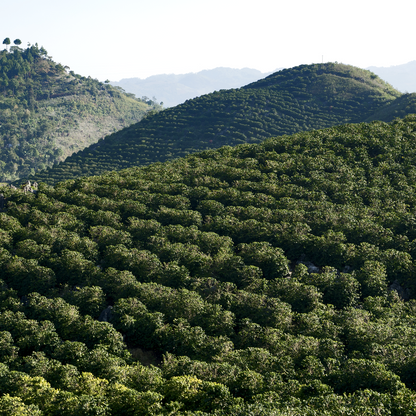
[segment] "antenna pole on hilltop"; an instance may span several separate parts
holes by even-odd
[[[322,56],[322,64],[323,62],[323,54]]]

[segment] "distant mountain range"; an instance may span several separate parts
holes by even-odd
[[[246,68],[238,69],[220,67],[209,70],[205,70],[195,73],[189,73],[177,75],[173,74],[164,74],[151,76],[145,79],[135,78],[129,78],[123,79],[118,82],[110,82],[114,86],[118,86],[122,88],[126,91],[134,94],[138,97],[155,97],[159,102],[163,102],[163,107],[171,107],[184,102],[189,99],[223,89],[238,88],[268,76],[271,72],[267,73],[263,73],[255,69]]]
[[[377,67],[373,66],[366,68],[375,73],[381,78],[389,83],[397,89],[402,92],[407,92],[409,93],[416,92],[416,60],[405,64],[395,66],[385,67]]]
[[[246,143],[258,143],[269,137],[286,135],[348,123],[357,123],[375,120],[389,121],[416,112],[416,94],[402,94],[370,71],[343,64],[327,63],[323,64],[306,65],[279,71],[265,78],[238,89],[221,90],[192,99],[148,117],[140,122],[113,134],[74,155],[50,169],[37,173],[34,179],[52,184],[62,180],[85,176],[98,175],[106,171],[121,169],[174,159],[203,150]]]
[[[258,70],[247,68],[239,69],[220,67],[214,69],[201,71],[196,73],[176,74],[162,74],[151,76],[145,79],[135,78],[126,78],[116,82],[110,82],[114,86],[119,86],[129,93],[133,93],[138,97],[152,97],[153,99],[163,103],[164,107],[171,107],[184,102],[188,99],[190,99],[222,89],[238,88],[261,79],[283,68],[279,68],[272,72],[267,73],[263,73]],[[416,60],[406,64],[388,67],[379,67],[373,66],[366,68],[402,92],[416,92]]]

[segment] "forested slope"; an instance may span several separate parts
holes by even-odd
[[[382,107],[364,121],[384,120],[388,122],[392,121],[396,118],[402,118],[409,114],[416,114],[416,93],[408,94],[406,93],[401,96],[395,100],[389,103]]]
[[[259,145],[249,144],[207,151],[174,161],[59,183],[54,187],[42,185],[36,194],[4,188],[3,211],[0,215],[0,361],[0,409],[6,414],[17,408],[26,415],[287,415],[380,415],[407,416],[416,414],[416,292],[415,269],[416,247],[416,115],[390,123],[353,124],[269,139]]]
[[[166,110],[108,137],[96,144],[72,156],[58,166],[36,174],[33,178],[50,183],[81,176],[96,175],[111,170],[115,170],[178,158],[197,151],[228,145],[232,146],[243,143],[258,143],[270,137],[337,125],[349,122],[359,122],[364,121],[385,105],[393,102],[401,94],[369,71],[346,65],[330,63],[326,64],[305,65],[278,72],[264,79],[239,89],[223,90],[187,101],[183,104]]]
[[[21,177],[25,177],[65,159],[69,155],[90,145],[105,136],[138,121],[154,106],[140,100],[135,99],[133,95],[124,94],[121,90],[94,79],[83,77],[53,61],[44,48],[33,45],[25,49],[13,45],[10,51],[0,50],[0,182],[16,180]]]

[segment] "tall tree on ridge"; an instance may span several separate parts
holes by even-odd
[[[7,46],[10,45],[11,41],[10,42],[10,37],[9,39],[8,37],[4,39],[3,44],[6,45],[6,49],[7,51]]]

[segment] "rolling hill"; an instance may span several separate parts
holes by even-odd
[[[145,96],[150,97],[156,96],[158,101],[162,101],[165,108],[178,105],[189,99],[221,89],[239,88],[250,83],[254,82],[271,74],[273,72],[263,73],[257,70],[248,68],[238,69],[220,67],[208,70],[204,70],[196,73],[176,74],[166,74],[154,75],[144,79],[136,78],[126,78],[119,81],[112,81],[110,85],[119,86],[129,93],[132,93],[139,97]],[[373,66],[365,68],[375,74],[398,90],[403,93],[409,93],[416,92],[416,60],[405,64],[388,67],[379,67]]]
[[[117,82],[111,82],[112,85],[119,86],[125,90],[136,95],[138,97],[146,96],[151,97],[156,96],[160,102],[162,101],[165,108],[178,105],[189,99],[202,95],[210,93],[216,90],[225,89],[238,88],[263,78],[269,74],[263,73],[257,70],[248,68],[238,69],[220,67],[209,70],[204,70],[196,73],[176,74],[168,74],[154,75],[145,79],[135,78],[122,79]]]
[[[409,94],[405,93],[395,100],[389,103],[382,107],[378,110],[371,116],[366,119],[366,121],[382,120],[388,122],[392,121],[396,118],[402,118],[408,114],[416,113],[416,93]]]
[[[52,183],[65,179],[94,175],[107,171],[120,169],[178,158],[197,151],[228,145],[232,146],[243,143],[258,143],[269,137],[328,127],[349,122],[357,123],[368,119],[379,110],[403,95],[369,71],[342,64],[326,63],[328,64],[305,65],[280,71],[243,88],[219,91],[190,100],[179,106],[167,109],[108,137],[68,158],[57,166],[38,173],[34,179]]]
[[[36,193],[1,187],[0,242],[0,413],[43,416],[115,415],[253,416],[356,415],[409,416],[415,414],[416,392],[416,114],[390,122],[355,123],[266,139],[262,143],[212,149],[177,160],[61,182],[54,187],[41,183]]]
[[[29,175],[63,160],[68,156],[96,142],[102,137],[138,121],[150,110],[154,109],[154,104],[135,99],[133,95],[124,93],[119,89],[93,79],[77,75],[68,68],[54,62],[43,47],[33,45],[25,49],[15,46],[0,52],[0,182],[15,180]]]

